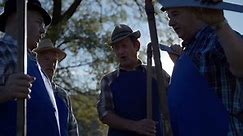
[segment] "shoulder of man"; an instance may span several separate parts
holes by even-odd
[[[64,101],[68,101],[69,97],[69,95],[67,91],[58,85],[53,83],[52,86],[53,84],[53,89],[55,94],[56,94],[62,98],[66,100]]]
[[[234,30],[235,33],[243,39],[243,34],[239,33],[239,32]]]
[[[1,37],[0,39],[0,52],[4,52],[5,49],[6,51],[6,47],[7,45]],[[1,53],[1,55],[2,55],[2,54]]]
[[[169,83],[170,79],[170,75],[163,69],[162,68],[162,73],[168,83]],[[157,76],[156,73],[157,75],[156,70],[155,66],[152,66],[152,77],[155,79],[157,79]],[[145,65],[141,65],[146,69],[147,69],[147,66]]]
[[[0,38],[0,51],[2,52],[3,50],[7,50],[6,49],[10,43],[5,40],[2,38]]]
[[[1,85],[5,84],[5,80],[7,79],[9,75],[16,72],[17,68],[17,50],[16,41],[11,37],[5,34],[4,36],[0,38],[0,83]]]
[[[109,73],[104,75],[101,80],[102,81],[109,83],[111,83],[114,79],[118,77],[119,72],[118,68],[117,70],[115,70]]]

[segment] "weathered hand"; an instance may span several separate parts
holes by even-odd
[[[148,119],[144,119],[140,120],[136,122],[134,128],[135,126],[135,130],[134,131],[139,134],[141,135],[152,136],[156,136],[156,122],[152,120]]]
[[[224,21],[225,20],[223,10],[209,9],[203,9],[201,10],[202,14],[202,18],[206,24],[207,23],[209,25],[214,26]]]
[[[203,9],[205,8],[201,9],[201,12],[202,18],[207,24],[212,26],[216,25],[221,22],[223,22],[225,18],[224,19],[224,15],[223,10],[209,9]],[[202,3],[211,4],[217,4],[219,2],[223,2],[223,0],[201,0]]]
[[[20,73],[14,73],[16,74],[11,74],[8,78],[5,85],[3,90],[1,94],[1,95],[5,95],[5,98],[9,100],[11,99],[20,98],[30,98],[30,92],[31,92],[30,88],[32,87],[32,83],[35,79],[35,77],[34,77]]]

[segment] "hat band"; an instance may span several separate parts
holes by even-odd
[[[129,31],[124,31],[120,33],[119,33],[116,35],[112,37],[112,41],[114,41],[119,38],[122,37],[126,36],[127,35],[131,34],[131,32]]]

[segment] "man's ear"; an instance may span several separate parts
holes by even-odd
[[[140,47],[140,43],[137,39],[134,43],[134,45],[136,49],[136,51],[139,51]]]

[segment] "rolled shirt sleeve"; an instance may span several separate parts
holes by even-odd
[[[115,72],[112,73],[103,77],[100,83],[100,92],[99,99],[97,103],[97,109],[100,121],[101,120],[102,120],[104,116],[106,116],[109,111],[113,111],[114,109],[114,104],[112,98],[113,100],[112,96],[113,98],[110,86],[112,82],[112,81],[114,78]]]

